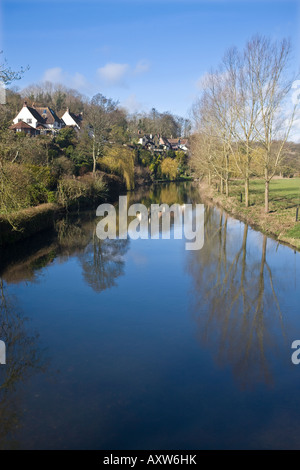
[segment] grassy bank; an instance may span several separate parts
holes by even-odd
[[[16,242],[53,226],[55,218],[56,219],[62,214],[63,208],[57,204],[47,203],[34,207],[25,209],[9,214],[9,216],[0,215],[0,246]]]
[[[101,187],[95,188],[89,183],[94,180],[85,178],[75,180],[71,179],[67,179],[68,185],[64,185],[62,202],[65,198],[65,203],[47,203],[42,204],[6,214],[0,214],[0,246],[14,243],[29,237],[39,232],[53,228],[54,221],[61,217],[65,212],[77,211],[91,207],[95,207],[102,202],[109,200],[114,200],[118,196],[120,192],[124,192],[126,188],[122,179],[114,175],[102,174],[102,182]]]
[[[241,199],[241,193],[244,199],[244,189],[242,181],[235,181],[231,182],[230,191],[230,196],[227,198],[214,187],[210,186],[203,182],[200,183],[200,191],[203,198],[211,200],[222,207],[231,214],[241,219],[249,224],[258,228],[262,231],[275,237],[280,241],[287,243],[300,250],[300,221],[296,223],[296,210],[300,203],[300,178],[282,178],[272,180],[270,184],[270,212],[265,215],[264,208],[264,182],[261,180],[250,180],[250,205],[247,209]],[[300,219],[300,210],[299,212],[299,221]]]

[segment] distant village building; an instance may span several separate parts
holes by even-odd
[[[32,106],[28,106],[26,101],[25,101],[22,109],[14,119],[13,124],[10,128],[16,132],[23,132],[34,136],[43,133],[50,133],[54,134],[64,127],[67,126],[71,127],[79,131],[81,127],[83,117],[82,113],[79,114],[71,113],[69,107],[60,119],[53,109],[49,107],[37,107],[33,104]]]
[[[139,139],[138,143],[144,147],[149,146],[150,144],[150,146],[154,145],[153,139],[153,135],[151,134],[149,135],[145,135]]]
[[[168,139],[169,142],[171,146],[172,150],[176,151],[177,150],[181,150],[185,151],[185,152],[189,150],[188,147],[188,139],[184,139],[179,138],[175,139]]]
[[[34,104],[31,107],[27,105],[27,103],[25,100],[23,107],[16,117],[13,121],[15,125],[16,124],[23,122],[40,131],[44,133],[54,133],[60,130],[65,124],[63,120],[59,118],[55,112],[49,107],[35,107]]]
[[[189,149],[188,146],[188,139],[184,138],[184,139],[179,138],[173,139],[168,139],[158,134],[153,136],[152,134],[148,135],[141,136],[138,142],[141,145],[145,148],[156,151],[165,150],[165,151],[172,150],[176,151],[178,150],[182,150],[187,153]]]
[[[61,118],[65,125],[68,126],[72,127],[77,130],[80,130],[82,123],[83,116],[82,113],[76,114],[70,112],[69,108],[68,107],[66,111],[63,115],[62,118]]]
[[[160,146],[165,150],[169,150],[171,149],[171,145],[168,139],[162,136],[158,136],[159,140],[158,141],[158,145]]]

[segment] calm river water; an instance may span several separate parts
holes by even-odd
[[[0,339],[6,341],[7,365],[0,365],[0,449],[243,449],[300,448],[300,367],[291,362],[291,343],[300,338],[300,261],[299,254],[230,217],[219,209],[205,206],[205,241],[201,251],[186,251],[185,240],[99,240],[95,234],[97,220],[95,211],[68,217],[56,223],[56,228],[1,252],[0,277]],[[156,186],[131,195],[131,200],[145,204],[201,202],[196,189],[189,183]]]

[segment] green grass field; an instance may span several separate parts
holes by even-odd
[[[278,178],[272,180],[270,184],[269,201],[269,213],[265,215],[264,208],[264,196],[265,186],[263,180],[256,179],[250,180],[250,205],[247,209],[244,205],[244,183],[239,180],[234,180],[230,182],[230,194],[229,199],[222,195],[213,188],[213,197],[215,201],[220,203],[225,209],[237,216],[240,216],[250,223],[259,227],[263,231],[275,235],[281,240],[300,248],[300,178]],[[298,206],[299,212],[298,222],[296,222],[296,212]],[[243,200],[241,203],[241,192]]]
[[[270,183],[270,211],[277,211],[283,209],[296,208],[300,203],[300,178],[288,178],[286,179],[273,179]],[[264,205],[264,196],[265,186],[263,180],[250,180],[250,205]],[[241,192],[244,193],[244,187],[242,181],[233,181],[231,184],[231,195],[235,195],[239,198]]]

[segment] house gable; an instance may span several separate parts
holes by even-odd
[[[23,107],[14,120],[13,119],[14,124],[16,124],[23,121],[24,122],[35,128],[36,128],[39,121],[40,117],[33,109],[24,105]]]
[[[64,114],[61,118],[65,125],[70,126],[77,127],[75,128],[80,129],[81,125],[82,117],[81,115],[77,115],[69,111],[69,109],[68,107],[66,111]]]

